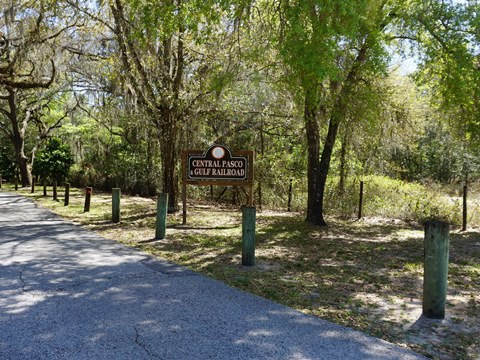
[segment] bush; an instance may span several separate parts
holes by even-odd
[[[16,163],[14,159],[13,149],[12,151],[8,146],[4,146],[0,148],[0,174],[4,180],[7,179],[13,182],[14,176],[15,178]]]
[[[72,154],[68,145],[62,144],[60,140],[55,138],[50,138],[45,148],[37,153],[34,164],[33,165],[32,174],[48,181],[56,181],[59,183],[63,182],[68,176],[70,168],[74,163]]]
[[[400,180],[396,180],[383,176],[372,175],[364,177],[363,215],[368,216],[377,216],[410,220],[423,221],[430,219],[439,219],[455,224],[460,224],[461,218],[461,208],[457,202],[451,200],[434,189],[418,183],[408,183]],[[326,208],[328,214],[346,217],[352,217],[356,216],[358,209],[360,181],[356,179],[351,180],[347,183],[344,194],[339,194],[338,187],[338,178],[333,178],[328,182],[326,194]]]

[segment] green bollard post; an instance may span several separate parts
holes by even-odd
[[[113,188],[112,191],[112,222],[115,223],[119,223],[121,218],[120,206],[121,192],[120,188]]]
[[[256,215],[256,207],[245,206],[242,210],[242,265],[247,266],[251,266],[255,265],[255,237]]]
[[[70,189],[70,185],[71,184],[67,183],[65,185],[65,191],[64,206],[68,206],[69,204],[69,197]]]
[[[448,264],[449,252],[449,224],[441,221],[429,221],[425,223],[425,235],[424,244],[425,248],[424,263],[423,311],[423,315],[428,318],[437,319],[445,319],[445,313],[446,296],[447,284]]]
[[[158,195],[157,204],[157,208],[156,231],[155,238],[160,240],[165,238],[166,234],[167,211],[168,207],[168,193],[162,193]]]

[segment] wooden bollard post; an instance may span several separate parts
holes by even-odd
[[[31,193],[33,194],[35,191],[35,179],[36,178],[32,177],[31,188]]]
[[[360,187],[359,202],[358,215],[358,219],[361,219],[362,217],[363,200],[364,182],[362,181],[360,181]]]
[[[58,200],[57,193],[57,181],[55,180],[53,184],[53,201],[57,201]]]
[[[84,212],[88,212],[90,211],[91,199],[93,191],[92,187],[87,187],[85,191],[85,197]]]
[[[256,214],[256,207],[245,206],[242,210],[242,265],[247,266],[251,266],[255,265],[255,236]]]
[[[160,240],[165,238],[166,234],[167,211],[168,207],[168,193],[162,193],[158,194],[157,203],[157,208],[156,229],[155,238]]]
[[[115,223],[119,223],[121,218],[120,203],[121,196],[121,192],[120,188],[113,188],[112,191],[112,222]]]
[[[0,190],[2,187],[3,180],[1,174],[0,176]]]
[[[18,175],[16,175],[15,178],[15,182],[14,187],[15,185],[15,191],[19,190],[18,189],[18,181],[19,183]]]
[[[438,221],[429,221],[425,223],[425,232],[424,247],[425,245],[424,272],[423,301],[423,313],[427,318],[438,319],[444,319],[445,315],[446,294],[447,286],[448,263],[449,253],[449,223]]]
[[[464,185],[463,190],[463,208],[462,227],[462,231],[466,231],[467,227],[467,192],[468,190],[467,185]]]
[[[47,181],[43,180],[43,196],[45,196],[46,198],[47,194],[47,187],[46,182]]]
[[[64,202],[64,206],[68,206],[69,204],[69,197],[70,189],[70,185],[71,184],[67,183],[65,185],[65,193]]]

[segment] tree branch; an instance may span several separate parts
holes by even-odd
[[[25,90],[26,89],[45,88],[49,88],[53,82],[55,78],[56,72],[54,61],[50,59],[52,67],[52,73],[51,77],[48,81],[44,82],[28,81],[18,81],[9,79],[5,76],[0,76],[0,84],[13,88],[17,89],[21,89]]]

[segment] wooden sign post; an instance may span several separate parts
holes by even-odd
[[[188,150],[183,152],[182,157],[182,182],[183,224],[186,224],[187,204],[186,185],[194,185],[203,186],[208,185],[231,186],[246,186],[248,189],[248,198],[247,205],[253,207],[253,194],[254,172],[253,161],[254,155],[254,151],[240,151],[232,152],[225,145],[215,145],[209,147],[206,151],[194,150]]]

